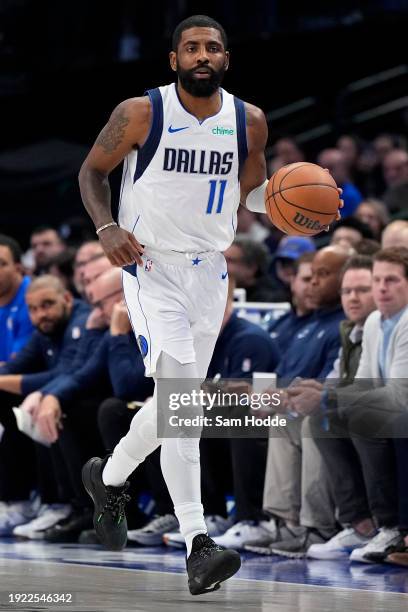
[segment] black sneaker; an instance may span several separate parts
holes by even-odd
[[[206,534],[199,534],[193,539],[191,552],[186,562],[188,577],[188,584],[191,595],[196,595],[211,592],[220,589],[220,583],[226,580],[235,574],[239,569],[241,565],[240,555],[236,551],[224,548],[218,545]]]
[[[100,541],[108,550],[121,550],[126,546],[127,536],[127,522],[124,507],[131,497],[125,493],[129,486],[129,481],[120,487],[105,486],[102,479],[102,473],[108,458],[102,459],[95,457],[87,462],[83,467],[82,472],[82,478],[85,489],[92,499],[95,505],[93,517],[93,524]]]

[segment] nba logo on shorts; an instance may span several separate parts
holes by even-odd
[[[146,272],[150,272],[152,268],[153,263],[152,260],[148,259],[146,262],[144,269]]]

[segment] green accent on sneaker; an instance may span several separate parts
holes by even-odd
[[[98,516],[97,523],[98,523],[100,522],[103,516],[103,513],[102,513]]]

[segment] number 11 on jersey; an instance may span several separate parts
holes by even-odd
[[[227,182],[228,181],[224,179],[220,181],[214,179],[209,181],[210,186],[210,190],[209,197],[207,207],[206,214],[211,214],[213,211],[213,207],[216,195],[217,189],[217,185],[219,182],[219,191],[217,207],[214,213],[221,213],[223,202],[224,194]]]

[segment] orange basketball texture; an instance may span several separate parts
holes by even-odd
[[[283,167],[277,170],[270,179],[267,185],[265,193],[265,203],[267,215],[275,226],[285,233],[291,235],[305,235],[310,236],[315,235],[322,231],[336,219],[339,206],[339,196],[336,183],[329,173],[319,166],[308,162],[297,162]]]

